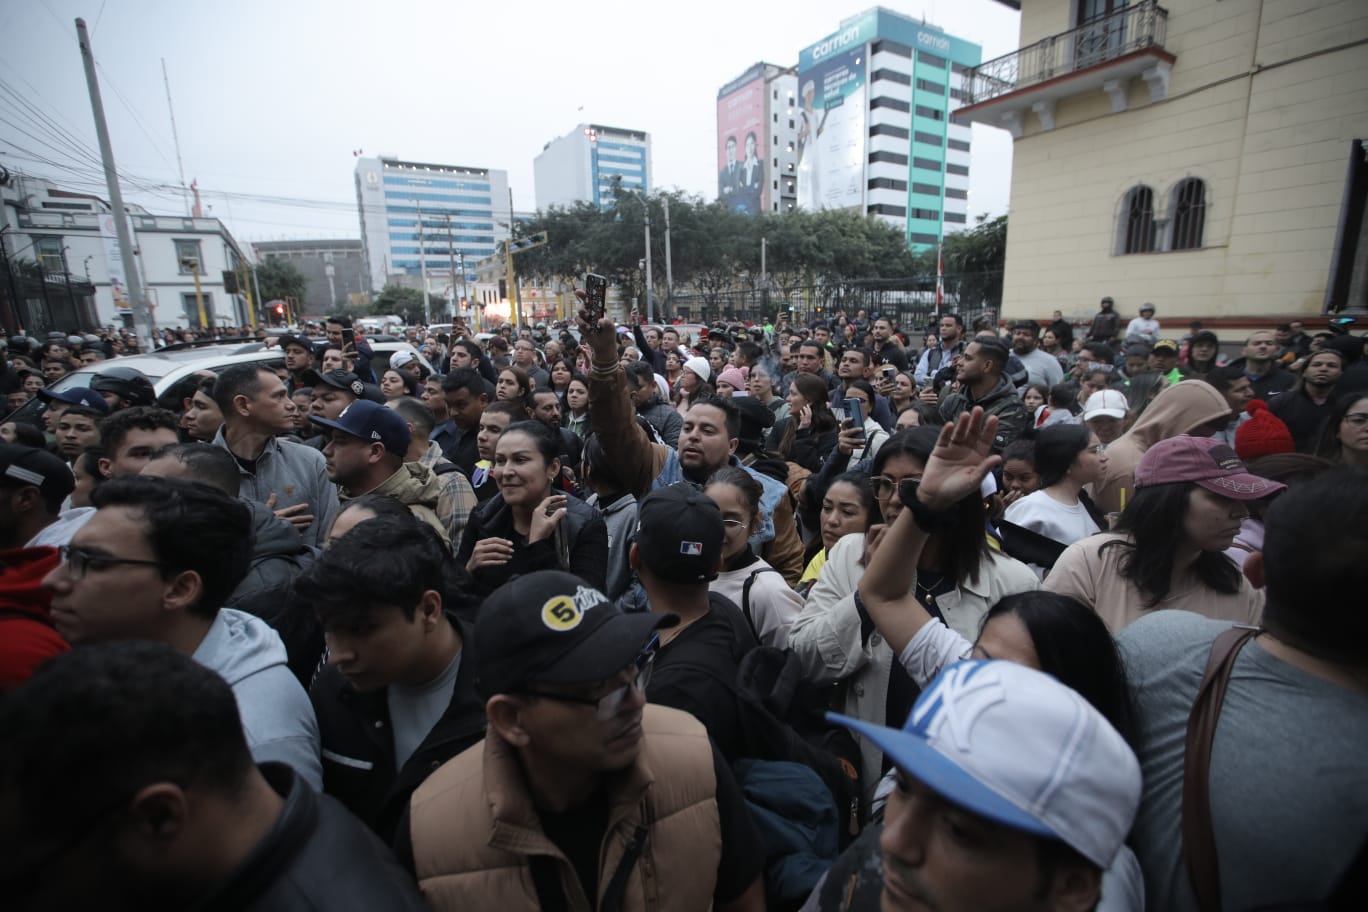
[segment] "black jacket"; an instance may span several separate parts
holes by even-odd
[[[368,909],[419,912],[427,908],[411,876],[397,863],[389,848],[355,819],[332,797],[317,794],[285,764],[267,763],[258,767],[274,790],[285,800],[279,817],[263,839],[216,890],[193,908],[199,912],[306,912],[347,909]]]
[[[994,440],[993,451],[999,453],[1031,426],[1032,416],[1007,378],[1003,376],[992,390],[980,400],[974,401],[968,389],[949,394],[940,404],[940,415],[945,422],[950,423],[955,421],[961,413],[969,411],[975,406],[983,407],[985,415],[997,415],[1000,421]]]
[[[505,538],[515,543],[513,556],[506,564],[481,568],[471,574],[473,592],[482,598],[515,577],[538,570],[559,569],[575,574],[600,591],[605,588],[608,559],[607,527],[601,514],[593,507],[573,495],[569,495],[566,515],[550,538],[531,544],[513,529],[512,512],[498,493],[472,510],[455,559],[462,567],[467,564],[479,539],[491,537]]]
[[[331,664],[320,673],[309,691],[317,717],[323,755],[324,791],[336,798],[388,843],[413,791],[441,764],[482,739],[485,731],[484,703],[476,694],[472,628],[448,611],[447,617],[462,637],[463,646],[450,705],[402,768],[396,770],[392,728],[385,689],[367,693],[357,692]]]

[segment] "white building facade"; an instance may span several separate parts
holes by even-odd
[[[475,262],[494,253],[499,243],[509,237],[512,218],[506,171],[470,166],[416,162],[385,156],[357,159],[355,178],[364,259],[369,290],[378,291],[401,276],[411,280],[426,271],[430,290],[475,281]]]
[[[534,161],[535,196],[537,209],[544,212],[552,206],[571,206],[582,200],[605,210],[613,203],[612,189],[615,182],[619,182],[624,190],[649,193],[652,187],[651,172],[650,137],[646,132],[594,124],[579,124],[574,130],[547,143]]]
[[[12,174],[0,191],[0,227],[4,227],[4,275],[7,301],[18,300],[4,315],[11,331],[89,331],[105,326],[133,327],[126,290],[111,283],[110,277],[123,275],[111,206],[93,195],[65,191],[49,180]],[[130,204],[128,218],[135,245],[135,264],[157,327],[196,328],[249,325],[249,305],[245,288],[250,275],[240,247],[219,219],[156,215]],[[42,286],[19,281],[33,264],[42,272]]]

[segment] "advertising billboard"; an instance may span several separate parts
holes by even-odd
[[[752,215],[767,211],[769,196],[768,169],[760,151],[767,148],[765,122],[765,84],[763,67],[755,67],[719,92],[717,113],[718,135],[718,201],[737,212]]]
[[[842,208],[861,206],[864,200],[865,151],[867,92],[865,44],[859,40],[841,41],[839,35],[804,52],[803,59],[808,65],[799,72],[799,118],[797,144],[797,203],[804,209]],[[853,50],[837,49],[854,44]]]

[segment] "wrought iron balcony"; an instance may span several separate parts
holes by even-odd
[[[1152,0],[1144,0],[1112,14],[1091,20],[1070,31],[1051,36],[1006,55],[983,63],[971,70],[965,106],[973,106],[1061,76],[1097,66],[1148,49],[1162,49],[1166,38],[1167,11]]]

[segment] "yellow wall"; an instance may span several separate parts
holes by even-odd
[[[1074,317],[1092,314],[1101,295],[1110,294],[1129,318],[1145,300],[1156,303],[1161,322],[1175,329],[1196,318],[1239,317],[1263,324],[1276,317],[1320,314],[1339,215],[1351,139],[1368,136],[1368,3],[1361,0],[1170,0],[1166,49],[1176,56],[1167,99],[1153,104],[1141,79],[1130,85],[1128,111],[1113,114],[1107,95],[1097,90],[1058,102],[1055,130],[1044,132],[1034,114],[1027,115],[1024,136],[1015,143],[1003,311],[1005,317],[1045,315],[1057,308]],[[1156,216],[1169,214],[1171,188],[1190,175],[1206,181],[1207,211],[1202,250],[1123,256],[1114,255],[1119,211],[1127,189],[1141,182],[1155,190]],[[1025,0],[1022,13],[1022,44],[1070,29],[1070,0]]]

